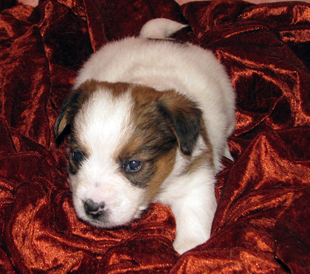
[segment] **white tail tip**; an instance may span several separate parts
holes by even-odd
[[[182,24],[172,20],[163,18],[156,18],[158,19],[153,19],[144,24],[140,32],[140,37],[146,38],[161,39],[169,37],[176,32],[185,27],[187,27],[187,25]]]

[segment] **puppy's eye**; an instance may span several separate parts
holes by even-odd
[[[142,167],[142,162],[134,160],[130,161],[125,164],[125,172],[132,173],[138,172]]]
[[[72,158],[75,163],[76,164],[80,164],[80,163],[84,158],[84,153],[81,151],[73,151],[72,154]]]

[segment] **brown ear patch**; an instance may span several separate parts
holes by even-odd
[[[202,126],[202,112],[195,103],[190,100],[184,96],[177,93],[173,91],[168,91],[163,94],[162,98],[158,101],[158,108],[161,114],[171,123],[177,137],[179,146],[182,152],[186,155],[191,155],[192,152],[195,145]]]

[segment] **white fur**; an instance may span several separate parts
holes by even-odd
[[[210,236],[211,227],[216,205],[214,191],[215,175],[220,169],[222,155],[231,158],[227,144],[227,139],[234,129],[235,123],[235,97],[233,89],[224,68],[210,51],[188,43],[184,44],[154,41],[145,38],[163,38],[184,27],[184,25],[165,19],[156,19],[146,24],[141,31],[141,37],[132,37],[108,44],[92,55],[81,70],[76,80],[76,87],[90,79],[101,81],[134,83],[152,87],[159,91],[173,89],[189,98],[198,104],[202,111],[206,129],[213,149],[213,163],[204,163],[194,171],[186,174],[182,174],[188,163],[191,159],[180,152],[177,153],[175,165],[171,173],[162,185],[160,193],[154,200],[170,205],[176,218],[177,226],[177,234],[174,246],[177,251],[182,253],[206,241]],[[83,106],[83,110],[74,120],[80,141],[90,152],[90,156],[80,169],[77,175],[70,176],[76,212],[80,218],[90,221],[86,215],[81,201],[90,198],[98,202],[104,201],[111,213],[110,223],[104,227],[111,227],[127,223],[140,216],[141,212],[148,206],[144,199],[145,190],[131,185],[120,173],[113,157],[114,153],[133,131],[129,113],[132,106],[131,97],[126,95],[111,99],[104,91],[93,97],[89,106]],[[198,155],[206,148],[200,137],[192,156]],[[95,225],[101,225],[91,222]]]

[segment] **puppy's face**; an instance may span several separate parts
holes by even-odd
[[[174,169],[177,150],[186,155],[190,155],[194,147],[201,128],[201,112],[193,102],[173,91],[159,92],[151,88],[123,83],[110,83],[91,80],[84,83],[69,96],[55,125],[56,136],[58,137],[66,128],[70,128],[69,155],[69,180],[73,196],[73,202],[77,215],[82,219],[94,225],[108,228],[123,225],[139,217],[153,199],[157,195],[161,185],[169,176]]]

